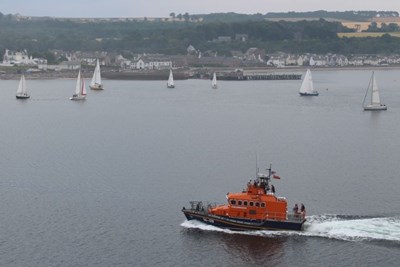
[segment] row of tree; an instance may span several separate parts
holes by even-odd
[[[376,22],[372,22],[368,27],[368,29],[364,32],[398,32],[400,31],[400,27],[399,25],[395,23],[391,23],[387,24],[382,22],[379,28],[378,25]]]
[[[333,11],[317,10],[319,11],[301,12],[271,12],[264,14],[259,13],[253,14],[240,14],[232,12],[224,13],[200,14],[199,15],[179,14],[176,17],[174,12],[170,13],[170,17],[187,20],[200,20],[206,22],[236,22],[252,20],[253,21],[259,21],[269,19],[275,19],[273,20],[282,19],[313,19],[318,18],[339,20],[360,21],[369,21],[375,17],[398,17],[399,13],[396,11]]]

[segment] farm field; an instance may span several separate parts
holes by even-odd
[[[341,38],[346,37],[350,38],[353,37],[361,38],[370,37],[380,37],[386,33],[384,32],[352,32],[348,33],[340,33],[336,34]],[[390,32],[392,33],[387,33],[390,34],[392,36],[396,37],[400,37],[400,32]]]

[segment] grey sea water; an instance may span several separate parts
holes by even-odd
[[[399,175],[400,149],[400,69],[375,71],[383,100],[389,106],[387,111],[374,113],[363,111],[361,106],[371,74],[369,70],[313,71],[314,84],[321,96],[309,98],[299,97],[297,92],[301,81],[272,81],[220,82],[217,90],[211,89],[211,82],[207,80],[176,81],[176,89],[166,89],[166,81],[105,81],[105,91],[89,91],[86,102],[73,102],[68,99],[74,90],[76,80],[27,80],[31,99],[19,102],[14,98],[19,81],[0,81],[0,266],[291,266],[396,266],[400,261],[400,180]],[[256,153],[261,167],[271,164],[282,179],[273,181],[278,195],[287,197],[289,204],[305,203],[309,216],[305,231],[300,233],[263,231],[248,233],[237,233],[187,221],[179,210],[191,200],[205,200],[224,203],[226,193],[242,190],[247,181],[255,177]]]

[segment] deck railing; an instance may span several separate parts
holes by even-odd
[[[209,210],[216,207],[217,205],[217,203],[212,202],[194,201],[190,201],[191,209],[192,210],[198,211],[201,212],[208,213]]]
[[[271,212],[267,212],[263,215],[263,219],[265,220],[269,219],[278,220],[282,220],[295,221],[295,222],[304,220],[305,218],[305,213],[293,213]]]

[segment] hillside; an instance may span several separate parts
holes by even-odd
[[[205,19],[201,22],[174,22],[159,20],[152,21],[140,20],[119,20],[113,21],[101,20],[95,21],[46,18],[38,20],[21,19],[10,15],[0,15],[0,49],[6,49],[17,50],[26,49],[31,52],[44,53],[51,49],[70,51],[105,51],[129,54],[130,53],[138,53],[186,54],[188,46],[192,45],[201,52],[211,51],[220,55],[231,56],[233,51],[239,51],[243,52],[252,47],[263,49],[268,53],[280,51],[291,53],[335,53],[346,54],[369,53],[400,53],[400,43],[399,38],[386,35],[376,38],[365,38],[361,41],[354,38],[338,38],[338,33],[355,31],[344,26],[339,22],[321,19],[309,21],[305,20],[297,21],[269,21],[262,19],[231,22],[209,22]],[[226,17],[235,18],[233,14],[227,12]]]

